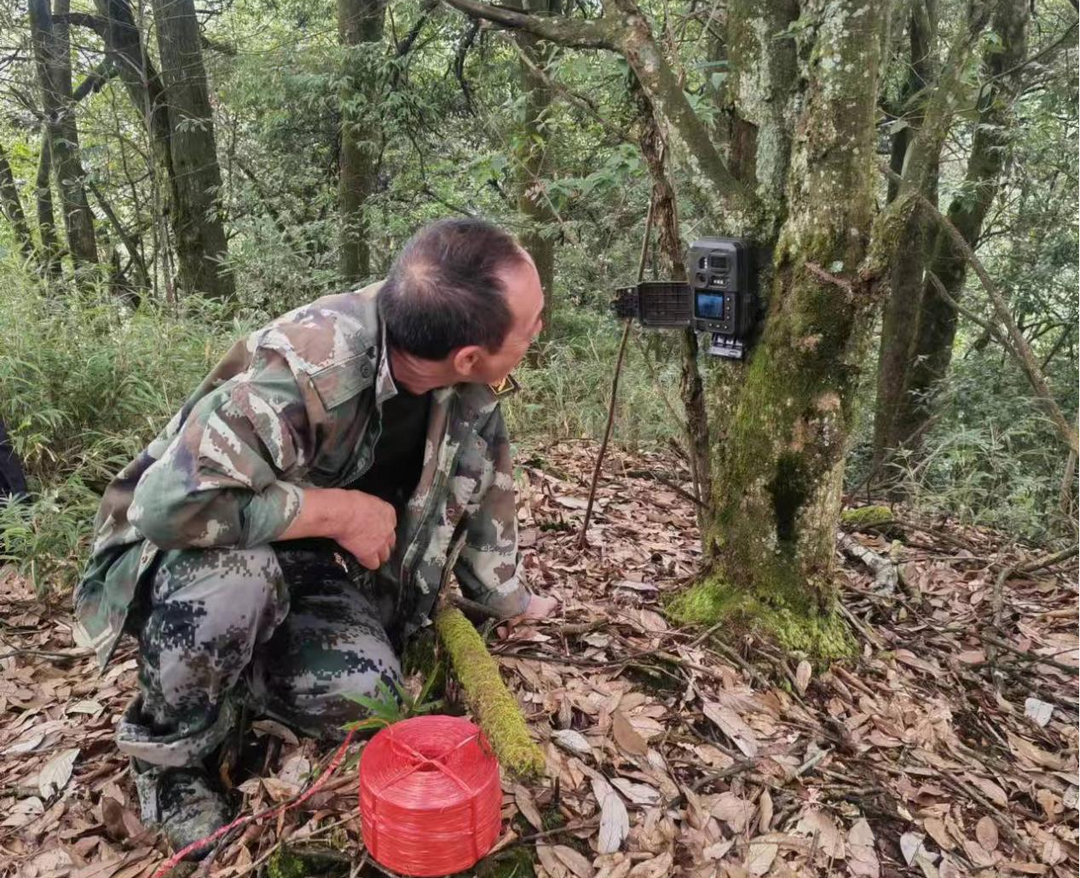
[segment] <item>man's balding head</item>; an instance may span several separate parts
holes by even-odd
[[[443,219],[421,228],[407,243],[395,261],[377,298],[390,345],[398,350],[426,360],[444,360],[453,350],[474,345],[494,352],[502,346],[514,322],[513,310],[507,299],[507,273],[532,264],[529,256],[507,233],[480,219]]]

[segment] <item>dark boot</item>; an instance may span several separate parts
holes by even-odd
[[[225,794],[218,789],[206,771],[198,767],[186,767],[176,768],[153,766],[138,760],[132,760],[135,782],[140,801],[143,822],[157,827],[164,833],[174,852],[211,835],[230,820],[230,809]],[[210,851],[211,845],[191,855],[192,859],[199,859]]]

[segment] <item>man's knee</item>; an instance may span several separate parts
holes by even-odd
[[[353,699],[360,696],[382,700],[389,698],[397,699],[397,686],[401,681],[400,661],[389,643],[379,638],[366,638],[355,643],[311,650],[303,664],[290,673],[278,673],[266,680],[268,709],[298,728],[313,735],[336,737],[344,724],[369,716],[370,709]]]
[[[288,592],[273,552],[268,546],[249,549],[215,549],[168,552],[155,575],[148,616],[140,634],[144,681],[168,704],[197,710],[217,702],[232,685],[251,660],[255,645],[269,639],[288,611]],[[158,700],[152,696],[149,700],[157,706]]]

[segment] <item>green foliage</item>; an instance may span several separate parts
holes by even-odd
[[[348,695],[349,699],[365,707],[370,714],[367,718],[347,724],[344,728],[351,730],[377,730],[409,718],[433,713],[441,709],[444,703],[440,700],[432,700],[430,696],[437,683],[442,677],[442,669],[437,667],[429,673],[420,692],[414,697],[397,680],[392,687],[382,680],[377,683],[377,697],[360,695]]]
[[[15,561],[40,589],[70,586],[79,573],[98,500],[109,480],[163,427],[232,339],[245,329],[209,306],[191,307],[180,315],[150,306],[132,315],[105,292],[81,294],[65,286],[47,292],[11,261],[0,262],[0,339],[0,411],[27,472],[32,502],[0,505],[0,560]]]

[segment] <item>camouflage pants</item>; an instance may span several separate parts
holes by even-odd
[[[211,754],[235,727],[243,704],[314,736],[341,736],[340,725],[364,715],[364,709],[346,696],[375,694],[379,680],[391,684],[400,678],[400,664],[385,627],[393,611],[376,612],[371,592],[352,582],[335,556],[336,543],[308,540],[243,549],[176,550],[165,553],[155,574],[145,607],[138,617],[140,695],[120,723],[116,740],[121,751],[152,765],[171,766],[195,765]]]

